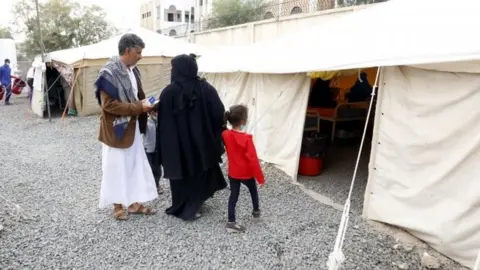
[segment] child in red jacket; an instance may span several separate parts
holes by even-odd
[[[236,223],[235,213],[235,209],[239,196],[241,184],[244,184],[248,189],[250,193],[253,205],[253,212],[252,214],[254,218],[259,218],[261,214],[259,206],[259,201],[256,180],[261,187],[265,182],[264,176],[259,162],[254,144],[252,135],[245,133],[245,126],[247,122],[248,114],[248,108],[242,105],[234,105],[225,114],[225,120],[231,124],[232,129],[223,131],[222,135],[228,159],[228,175],[230,183],[230,188],[231,192],[228,204],[228,221],[226,228],[228,232],[244,232],[245,228]]]

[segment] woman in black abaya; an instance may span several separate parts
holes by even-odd
[[[199,209],[202,204],[216,192],[226,187],[226,182],[219,166],[223,152],[221,137],[223,123],[224,107],[215,89],[205,80],[197,76],[198,68],[194,55],[180,55],[172,59],[171,83],[161,92],[157,115],[158,122],[157,137],[157,149],[158,159],[164,168],[164,178],[169,179],[172,193],[172,205],[166,210],[167,214],[175,216],[184,220],[191,220],[200,217]]]

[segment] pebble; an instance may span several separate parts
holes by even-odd
[[[432,256],[426,252],[424,252],[422,256],[421,261],[422,266],[428,269],[438,269],[440,268],[440,264],[438,259]]]

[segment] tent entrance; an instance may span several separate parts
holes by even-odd
[[[50,109],[53,116],[57,116],[61,114],[65,108],[68,97],[69,89],[68,83],[57,69],[53,65],[47,64],[46,73],[46,85],[48,90],[48,94],[45,98],[49,98]],[[44,118],[47,110],[45,108],[44,113]]]
[[[311,74],[311,84],[300,157],[299,174],[297,180],[308,188],[332,199],[335,203],[344,204],[347,198],[362,136],[371,97],[371,90],[376,78],[377,67],[360,71],[328,72],[316,72]],[[373,105],[367,128],[367,131],[355,183],[352,199],[352,211],[361,215],[363,205],[365,188],[368,180],[368,166],[370,155],[375,107]]]

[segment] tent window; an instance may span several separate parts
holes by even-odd
[[[296,6],[291,10],[291,15],[296,14],[302,13],[302,9],[300,7]]]
[[[264,19],[270,19],[274,17],[273,13],[272,12],[268,12],[264,15]]]

